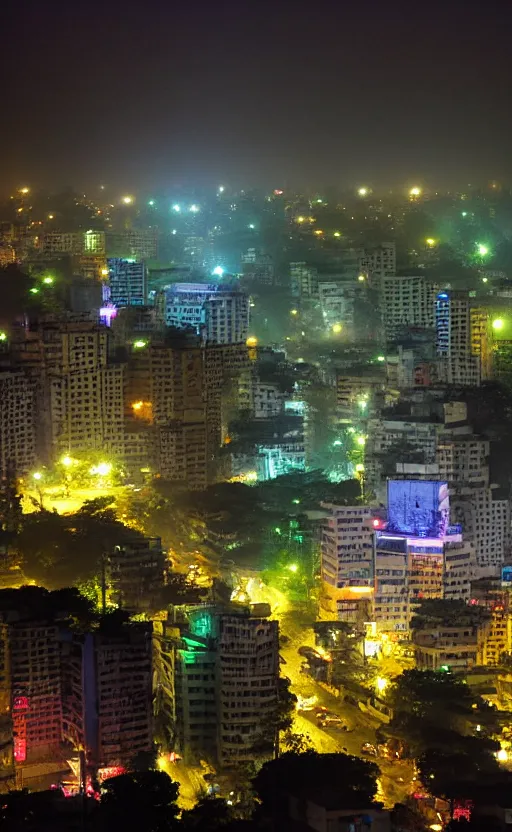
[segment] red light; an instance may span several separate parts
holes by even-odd
[[[28,710],[28,698],[24,696],[18,696],[13,698],[13,710]]]
[[[281,189],[274,189],[274,195],[283,195],[283,190]]]
[[[26,760],[26,739],[20,739],[16,738],[14,741],[14,758],[16,762],[21,762]]]
[[[378,518],[374,518],[376,519],[373,519],[373,527],[375,528],[379,528],[381,524],[381,522]]]

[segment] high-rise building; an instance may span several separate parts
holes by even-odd
[[[290,271],[291,291],[293,296],[307,300],[318,300],[319,281],[318,276],[318,271],[315,267],[307,265],[304,261],[290,263]]]
[[[119,258],[133,258],[138,261],[145,261],[157,259],[158,253],[158,233],[156,229],[134,229],[133,228],[120,231],[110,231],[106,232],[106,252],[108,257]]]
[[[2,370],[0,374],[0,399],[2,403],[0,410],[0,476],[5,476],[9,470],[14,471],[17,476],[25,476],[34,470],[36,458],[36,388],[34,382],[24,371]]]
[[[109,271],[108,281],[110,302],[116,307],[135,306],[144,306],[147,302],[147,269],[144,262],[138,262],[132,259],[114,258],[108,258],[107,263]]]
[[[274,282],[274,269],[273,258],[269,255],[261,252],[255,248],[249,248],[246,253],[242,255],[242,273],[246,279],[262,285],[272,285]]]
[[[175,696],[178,744],[187,761],[210,758],[223,768],[234,768],[241,763],[249,762],[266,750],[272,756],[275,740],[272,727],[277,716],[279,670],[278,622],[252,614],[249,609],[241,607],[223,610],[212,607],[202,607],[189,610],[189,626],[175,643],[175,691],[170,690],[170,697]]]
[[[42,252],[46,255],[59,255],[68,254],[79,257],[83,255],[105,255],[105,232],[98,230],[89,230],[85,232],[44,232],[42,236],[41,245]]]
[[[388,485],[388,517],[385,530],[376,532],[374,572],[375,578],[374,617],[378,630],[408,632],[411,619],[419,603],[424,599],[445,597],[445,592],[449,591],[449,597],[454,597],[456,576],[453,569],[455,554],[459,554],[467,563],[471,556],[471,549],[465,546],[460,526],[450,524],[450,502],[447,482],[418,480],[389,480]]]
[[[12,698],[10,661],[9,632],[7,623],[0,623],[0,795],[16,788],[13,750],[13,739]]]
[[[87,764],[92,767],[127,766],[138,753],[151,751],[153,743],[152,707],[152,623],[127,623],[113,628],[106,624],[93,632],[83,634],[63,633],[61,646],[63,690],[62,703],[62,737],[74,746],[85,750]]]
[[[327,512],[322,531],[321,565],[322,579],[331,586],[340,589],[355,587],[373,587],[373,566],[376,529],[381,526],[377,508],[368,506],[339,506],[323,503],[322,507]]]
[[[449,384],[464,386],[478,386],[491,375],[492,365],[492,332],[489,311],[477,305],[466,293],[444,291],[437,294],[435,312],[435,321],[437,337],[437,352],[444,365],[445,381]]]
[[[386,340],[391,341],[396,340],[405,328],[412,326],[433,330],[435,325],[435,316],[436,286],[423,276],[399,276],[393,275],[384,277],[381,281],[381,306]]]
[[[166,559],[160,538],[140,538],[134,535],[133,540],[116,546],[108,557],[108,574],[113,601],[116,605],[133,613],[151,612],[159,609],[161,605],[161,595],[164,584],[166,565]]]
[[[166,325],[181,328],[192,328],[206,343],[229,344],[245,343],[248,334],[249,314],[249,299],[245,293],[229,285],[217,284],[174,284],[166,292]]]
[[[394,276],[396,273],[396,245],[392,242],[386,242],[374,248],[365,248],[361,256],[360,265],[361,272],[368,275],[369,282],[372,287],[379,290],[385,278]]]

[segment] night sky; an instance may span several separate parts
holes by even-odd
[[[436,187],[453,187],[490,180],[512,181],[512,103],[511,99],[512,3],[447,0],[441,2],[323,2],[184,0],[135,0],[12,2],[2,18],[3,83],[0,190],[6,192],[20,183],[53,188],[71,184],[90,189],[103,183],[122,191],[165,191],[179,184],[283,187],[371,184],[379,189],[418,181]]]

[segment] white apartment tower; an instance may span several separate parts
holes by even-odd
[[[381,282],[381,304],[386,340],[393,341],[404,327],[417,327],[425,329],[434,328],[435,324],[435,313],[436,287],[424,276],[393,276],[384,276]]]
[[[326,503],[321,505],[327,514],[322,527],[321,561],[322,580],[336,589],[344,589],[350,587],[371,587],[373,583],[373,566],[375,539],[375,530],[379,523],[375,508],[364,506],[338,506]]]

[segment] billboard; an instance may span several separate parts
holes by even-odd
[[[448,488],[447,482],[414,480],[389,480],[388,485],[388,516],[387,533],[392,532],[414,536],[436,538],[444,538],[449,530],[450,516]]]

